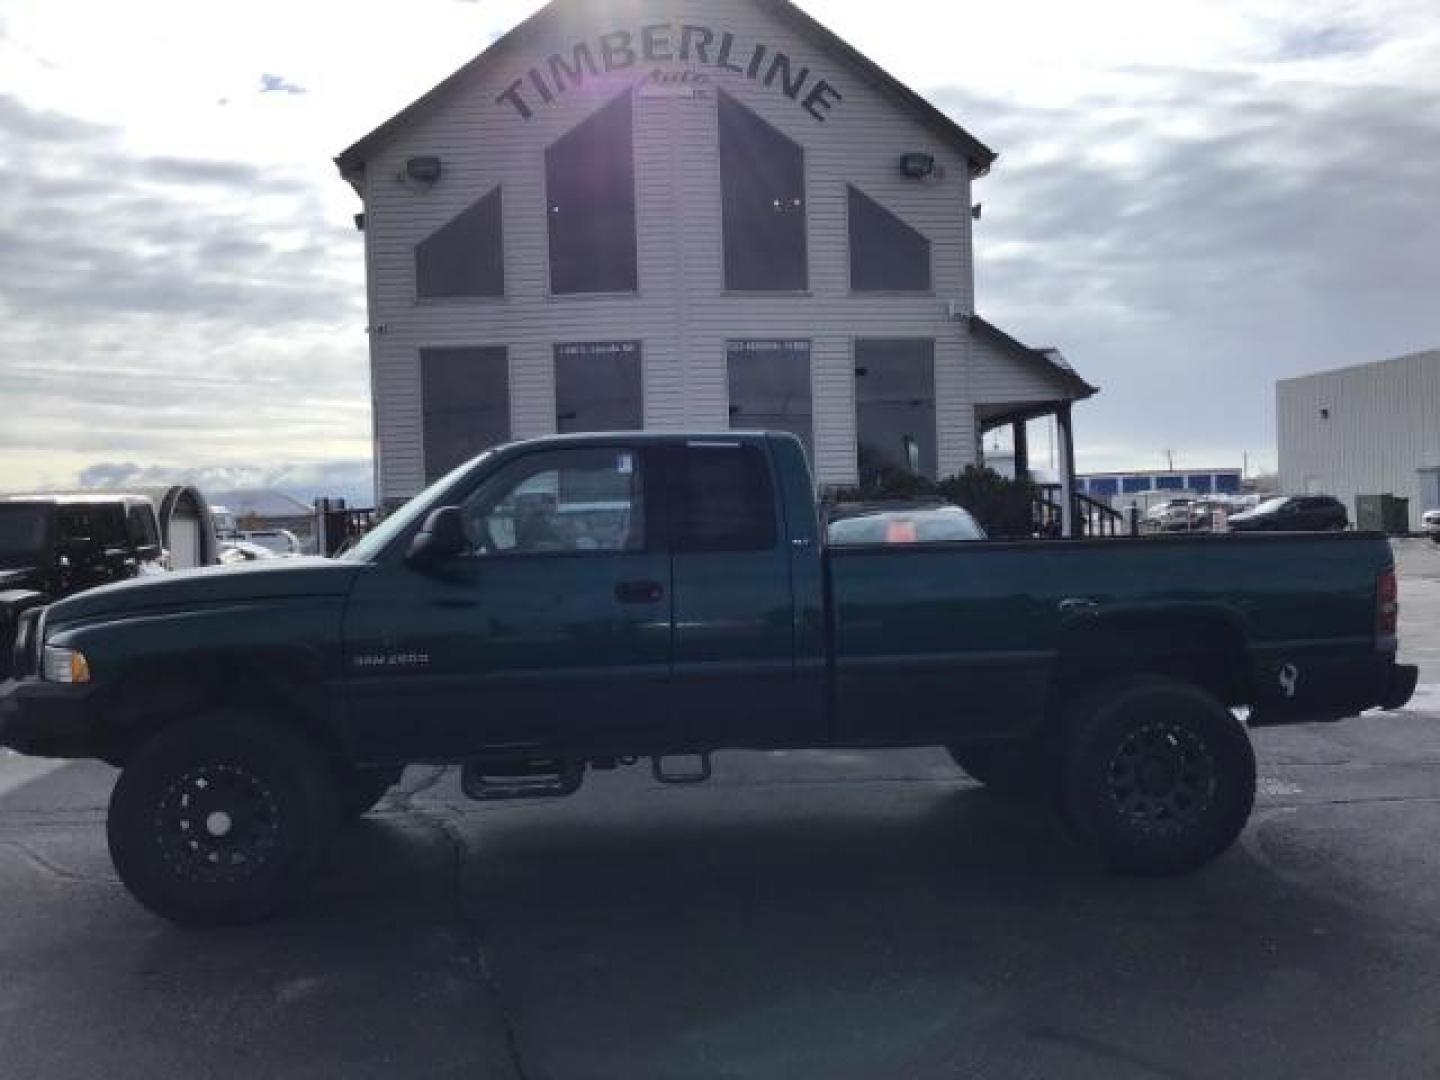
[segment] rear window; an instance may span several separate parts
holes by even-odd
[[[753,446],[691,444],[676,455],[671,487],[671,534],[675,552],[714,552],[767,550],[775,548],[778,538],[775,495],[767,464],[761,451]]]
[[[126,524],[122,507],[118,504],[79,505],[62,506],[58,516],[61,545],[74,545],[105,548],[122,548],[127,545]]]
[[[127,515],[127,532],[130,545],[136,548],[158,547],[160,542],[153,514],[149,512],[142,506],[134,506],[129,508]]]

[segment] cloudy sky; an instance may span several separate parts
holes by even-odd
[[[953,0],[807,0],[801,5],[932,100],[1002,155],[977,192],[985,211],[977,232],[979,309],[1026,341],[1058,345],[1103,394],[1078,414],[1081,467],[1159,467],[1172,449],[1178,466],[1274,462],[1273,381],[1278,377],[1440,346],[1440,19],[1431,0],[1109,0],[959,4]],[[362,253],[351,219],[358,206],[329,159],[539,6],[535,0],[212,0],[0,0],[0,489],[195,474],[217,483],[278,482],[299,489],[364,487],[369,430]]]

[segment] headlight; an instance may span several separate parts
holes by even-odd
[[[61,683],[84,683],[90,681],[90,670],[88,662],[84,654],[77,650],[47,645],[44,649],[42,675],[45,681]]]

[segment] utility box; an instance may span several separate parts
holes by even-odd
[[[1392,535],[1406,534],[1409,530],[1409,500],[1389,493],[1358,495],[1356,499],[1356,525],[1359,530],[1381,532]]]

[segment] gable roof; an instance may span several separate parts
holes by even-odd
[[[849,63],[937,137],[966,157],[975,176],[984,175],[998,155],[963,129],[955,121],[788,0],[748,0],[753,4],[816,44],[818,48],[832,53]],[[512,49],[519,48],[549,30],[552,24],[565,19],[579,19],[588,14],[589,0],[555,0],[496,40],[491,46],[385,122],[339,154],[334,160],[342,176],[354,185],[364,170],[365,162],[383,142],[400,129],[442,103],[449,95],[470,79],[484,73]]]
[[[1025,345],[1007,333],[978,315],[972,315],[969,322],[972,333],[994,344],[1008,355],[1032,367],[1058,385],[1074,400],[1089,398],[1098,392],[1098,388],[1083,379],[1058,349],[1050,347],[1034,348]]]

